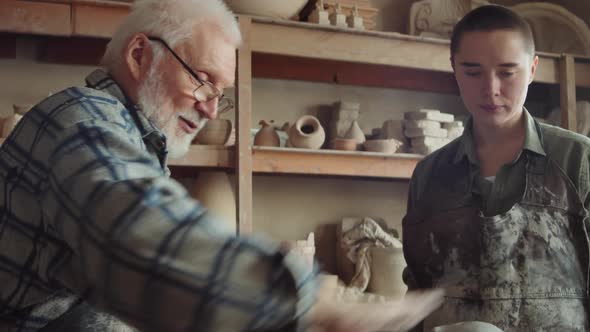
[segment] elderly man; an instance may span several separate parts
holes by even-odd
[[[0,239],[1,325],[3,331],[126,331],[135,328],[144,331],[263,331],[321,326],[329,331],[375,330],[389,323],[406,329],[435,307],[440,299],[437,294],[411,297],[395,306],[355,305],[336,306],[317,294],[316,274],[305,267],[295,255],[286,252],[273,242],[255,238],[237,238],[216,221],[174,181],[168,178],[167,158],[184,154],[203,123],[232,106],[222,93],[234,83],[235,53],[241,38],[235,18],[219,0],[138,0],[109,45],[103,60],[107,71],[97,70],[86,78],[86,87],[69,88],[42,101],[31,110],[7,139],[0,150]]]

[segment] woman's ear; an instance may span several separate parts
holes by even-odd
[[[133,80],[137,82],[142,81],[147,74],[153,59],[153,53],[149,39],[144,33],[137,33],[131,37],[128,43],[123,56],[128,69]]]
[[[531,64],[530,72],[530,76],[529,83],[530,84],[533,82],[536,70],[537,67],[539,63],[539,59],[538,56],[535,55]]]

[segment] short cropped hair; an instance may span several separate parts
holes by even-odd
[[[535,49],[534,38],[530,27],[524,19],[516,13],[505,7],[497,5],[486,5],[477,8],[466,14],[454,27],[451,38],[451,59],[458,52],[463,35],[467,32],[482,31],[486,32],[498,30],[512,30],[520,33],[522,37],[526,51],[533,57],[535,54]]]

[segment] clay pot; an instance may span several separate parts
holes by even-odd
[[[391,248],[373,247],[370,249],[371,257],[371,275],[368,286],[368,290],[379,295],[392,296],[402,296],[406,293],[407,288],[402,279],[402,273],[406,265],[402,248]]]
[[[224,145],[228,139],[231,133],[232,128],[232,124],[230,120],[217,119],[213,119],[207,121],[206,125],[201,129],[197,135],[195,140],[198,144],[209,145]]]
[[[13,115],[3,119],[1,135],[0,136],[4,137],[8,137],[12,131],[16,126],[21,119],[22,119],[22,115],[17,114],[13,114]]]
[[[331,141],[331,148],[336,150],[353,151],[357,150],[357,143],[355,139],[336,138]]]
[[[403,144],[402,142],[395,139],[374,139],[365,141],[364,146],[367,151],[384,153],[389,154],[396,153]]]
[[[259,146],[263,146],[280,147],[280,139],[273,125],[272,126],[272,121],[261,120],[259,123],[261,126],[260,130],[257,133],[254,138],[254,145]]]
[[[297,148],[318,149],[322,146],[325,140],[325,132],[318,119],[310,115],[304,115],[295,122],[293,126],[290,128],[288,133],[290,145]]]
[[[192,196],[200,202],[204,207],[208,209],[211,214],[220,219],[220,222],[226,223],[230,230],[236,233],[237,228],[236,207],[236,197],[229,177],[226,172],[216,171],[200,171],[191,191]]]
[[[225,1],[232,11],[236,13],[247,14],[259,16],[264,16],[276,18],[289,19],[295,17],[304,7],[307,4],[308,0],[225,0]]]

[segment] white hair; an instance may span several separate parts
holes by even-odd
[[[241,42],[241,36],[238,24],[234,15],[221,0],[136,0],[131,11],[118,28],[108,45],[101,64],[109,70],[114,70],[122,63],[123,51],[132,36],[137,33],[142,33],[159,37],[163,39],[173,48],[180,43],[189,39],[195,34],[194,27],[205,21],[216,25],[230,42],[237,48]],[[157,63],[163,54],[163,50],[159,48],[154,48],[154,59]]]

